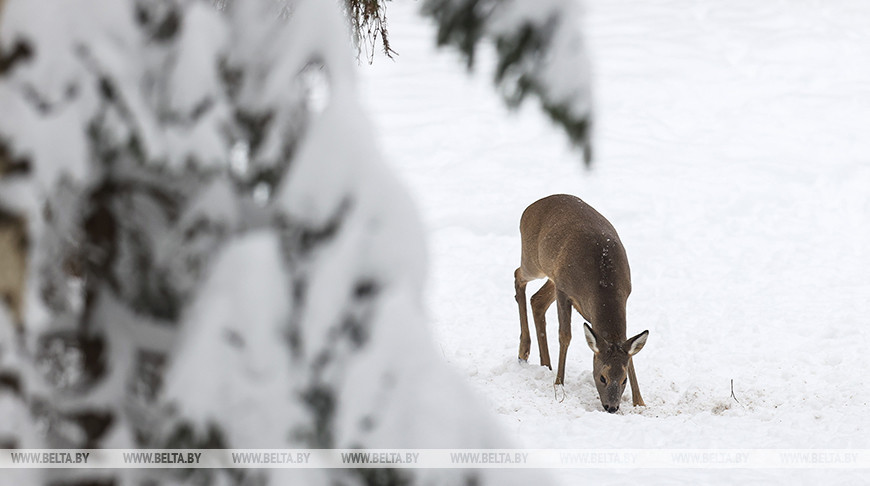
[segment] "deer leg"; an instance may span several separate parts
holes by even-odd
[[[628,372],[629,378],[632,394],[632,398],[633,406],[646,406],[640,392],[633,363],[633,359],[629,358],[628,368]]]
[[[522,268],[520,267],[515,272],[515,297],[519,307],[520,325],[520,343],[518,356],[520,360],[527,361],[530,353],[530,334],[528,320],[526,301],[526,293],[525,291],[528,280],[522,278]]]
[[[571,329],[571,314],[572,308],[568,295],[561,291],[557,291],[556,297],[559,325],[559,340],[560,348],[557,375],[555,384],[560,385],[564,383],[564,377],[567,351],[572,338]]]
[[[548,280],[540,290],[531,297],[531,306],[536,329],[538,345],[540,354],[541,365],[552,369],[550,362],[546,332],[546,324],[545,315],[548,308],[555,301],[555,285],[552,280]]]

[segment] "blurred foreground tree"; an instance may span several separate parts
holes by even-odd
[[[461,52],[470,68],[475,64],[477,50],[482,42],[491,42],[495,47],[497,56],[494,76],[495,82],[509,106],[516,107],[528,96],[537,97],[543,110],[565,131],[572,142],[583,149],[584,160],[588,167],[592,160],[592,107],[589,65],[580,29],[580,14],[577,0],[540,0],[533,2],[522,0],[424,0],[423,13],[437,21],[437,43],[442,46],[453,46]]]
[[[390,0],[332,0],[339,2],[349,24],[351,38],[357,50],[357,59],[363,54],[369,63],[373,62],[377,48],[379,43],[383,54],[390,59],[397,53],[391,49],[387,26],[386,5]],[[295,0],[274,0],[273,7],[277,16],[286,19],[291,15]],[[224,10],[236,0],[212,0],[213,5],[219,10]]]
[[[144,448],[479,448],[508,446],[434,351],[423,323],[422,290],[425,262],[420,224],[408,196],[382,164],[356,97],[346,21],[334,2],[257,0],[226,2],[217,10],[209,1],[179,0],[0,0],[0,292],[0,443],[3,447]],[[451,484],[523,484],[533,478],[524,472],[445,470],[201,470],[181,475],[159,470],[2,470],[4,484]],[[530,92],[577,119],[576,105],[560,103],[565,92],[531,74],[538,59],[560,37],[528,43],[520,36],[513,61],[499,68],[500,84],[517,88],[509,99],[516,102]],[[489,19],[479,22],[493,39],[514,39]]]

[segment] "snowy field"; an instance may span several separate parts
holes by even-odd
[[[414,13],[419,3],[399,0],[388,7],[392,45],[400,54],[395,63],[378,57],[373,66],[361,65],[364,98],[379,130],[385,155],[413,191],[427,227],[431,254],[428,301],[432,329],[443,357],[470,383],[520,447],[537,448],[870,448],[870,354],[870,131],[870,3],[854,0],[701,1],[589,0],[584,26],[595,72],[597,123],[595,170],[587,172],[564,136],[529,104],[510,115],[490,86],[489,53],[469,78],[454,52],[436,52],[432,27]],[[649,329],[650,340],[634,361],[647,408],[631,408],[628,389],[618,415],[603,413],[591,376],[591,353],[582,338],[580,315],[574,314],[574,340],[568,354],[564,402],[554,399],[554,373],[538,365],[536,343],[528,365],[516,362],[519,330],[512,275],[519,262],[519,216],[538,197],[561,192],[578,195],[607,216],[619,231],[631,262],[634,289],[628,305],[628,335]],[[739,483],[866,484],[867,471],[797,470],[566,470],[553,472],[566,486],[589,481],[617,485],[629,480],[678,484]],[[555,305],[548,315],[551,354],[558,353]]]

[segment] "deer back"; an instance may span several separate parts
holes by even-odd
[[[568,195],[552,195],[531,204],[522,215],[520,225],[522,244],[522,266],[532,276],[540,278],[545,276],[553,280],[558,289],[568,294],[577,310],[596,328],[605,326],[611,321],[621,321],[621,336],[611,336],[624,338],[625,303],[631,291],[630,271],[626,254],[617,232],[607,219],[590,206],[577,197]]]

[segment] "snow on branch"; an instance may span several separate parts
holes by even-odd
[[[477,50],[481,41],[493,42],[497,56],[494,79],[508,105],[514,107],[530,96],[537,98],[545,112],[564,129],[571,141],[582,148],[586,165],[590,164],[592,157],[592,107],[589,66],[580,29],[580,10],[576,0],[543,0],[532,2],[521,0],[426,0],[422,12],[437,21],[437,42],[439,46],[451,45],[461,51],[470,69],[475,63]]]

